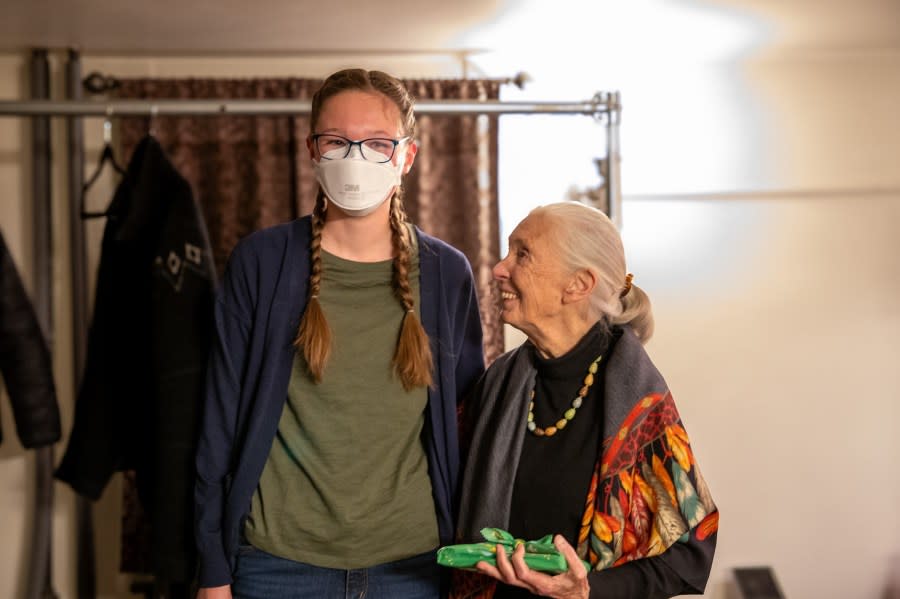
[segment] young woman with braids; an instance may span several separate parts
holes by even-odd
[[[457,402],[483,372],[481,325],[470,267],[460,252],[410,225],[402,208],[400,180],[412,166],[417,151],[412,99],[399,81],[382,72],[353,69],[332,74],[313,98],[308,148],[321,187],[311,216],[254,233],[240,242],[231,256],[215,307],[216,339],[208,367],[206,404],[197,452],[196,533],[200,559],[199,596],[278,599],[282,597],[439,597],[442,577],[434,558],[436,547],[452,541],[459,460],[456,424]]]

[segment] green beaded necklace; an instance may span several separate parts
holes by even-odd
[[[535,389],[531,391],[529,408],[527,420],[527,427],[530,432],[539,437],[549,437],[554,435],[559,431],[565,428],[570,421],[573,420],[578,409],[582,404],[584,399],[593,383],[602,355],[600,355],[589,365],[587,373],[583,381],[583,385],[578,392],[577,396],[573,400],[570,408],[564,412],[563,417],[558,420],[555,425],[544,428],[538,427],[534,421],[534,405]]]

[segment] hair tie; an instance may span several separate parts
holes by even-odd
[[[314,294],[310,296],[310,300],[314,299],[318,299],[318,294]]]
[[[634,275],[631,273],[626,274],[624,286],[620,294],[620,298],[624,298],[630,291],[632,287],[632,282]]]

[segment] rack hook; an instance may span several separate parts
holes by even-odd
[[[111,120],[114,111],[112,105],[106,105],[106,114],[103,125],[103,140],[105,144],[110,145],[112,138],[112,125]]]

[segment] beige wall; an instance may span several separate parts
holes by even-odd
[[[654,297],[659,328],[649,348],[673,388],[722,511],[720,546],[709,594],[725,593],[729,568],[757,564],[773,565],[788,598],[883,597],[890,577],[900,571],[900,472],[895,465],[900,453],[900,412],[897,395],[900,373],[894,364],[900,355],[900,244],[895,229],[900,217],[900,118],[894,108],[900,100],[900,52],[772,57],[747,64],[723,77],[736,117],[704,127],[699,113],[689,126],[667,127],[666,139],[716,138],[718,129],[738,132],[715,155],[698,150],[669,154],[700,181],[709,165],[724,164],[742,184],[670,194],[626,202],[624,235],[634,270]]]
[[[0,505],[5,523],[6,547],[0,549],[0,560],[4,565],[0,593],[10,597],[22,578],[27,505],[31,503],[29,478],[33,463],[19,444],[9,403],[5,391],[0,391],[0,412],[4,441],[0,449]],[[21,267],[31,259],[30,246],[30,216],[27,212],[27,206],[22,200],[28,188],[20,154],[23,153],[24,139],[23,123],[15,119],[0,119],[0,187],[3,191],[3,198],[0,202],[0,227],[16,263]],[[5,98],[18,97],[21,92],[20,74],[22,63],[17,57],[0,56],[0,93]],[[25,284],[30,287],[30,269],[22,273]]]
[[[773,56],[732,64],[643,64],[598,75],[597,89],[619,88],[623,95],[623,232],[630,269],[654,302],[658,328],[647,348],[672,387],[705,474],[722,511],[720,545],[706,596],[720,598],[736,597],[731,568],[758,565],[772,566],[788,598],[882,598],[900,568],[900,470],[900,411],[896,389],[900,379],[895,363],[900,355],[900,243],[895,231],[900,216],[900,118],[894,107],[900,102],[900,52]],[[523,204],[506,209],[518,219],[534,204],[560,198],[568,182],[565,169],[576,172],[577,152],[544,159],[541,180],[535,186],[511,166],[505,179],[518,188]],[[542,198],[527,196],[528,186],[541,188]],[[510,344],[522,339],[511,331]]]
[[[25,592],[27,563],[31,542],[31,524],[34,512],[34,453],[23,449],[16,434],[8,400],[3,389],[0,404],[4,441],[0,448],[0,504],[4,542],[0,550],[0,597],[17,597]],[[30,123],[24,119],[0,118],[0,187],[3,191],[0,200],[0,226],[27,289],[32,290],[33,242],[30,155]],[[60,256],[53,266],[54,309],[51,316],[56,333],[50,344],[54,359],[54,374],[64,426],[70,422],[73,401],[70,342],[70,319],[66,311],[68,289],[67,264]],[[74,561],[70,545],[72,495],[63,487],[55,485],[55,513],[53,519],[53,569],[56,588],[71,593],[71,565]],[[28,96],[27,56],[0,54],[0,96],[4,99],[19,99]],[[52,170],[54,243],[56,248],[64,247],[66,237],[60,235],[66,225],[64,221],[65,199],[60,193],[63,183],[63,166],[57,163]],[[53,135],[59,136],[61,123],[53,123]]]
[[[524,68],[537,79],[529,93],[549,99],[581,100],[592,90],[617,88],[623,90],[624,230],[630,268],[654,301],[658,332],[647,348],[669,382],[693,439],[698,458],[722,511],[722,534],[707,597],[731,598],[731,567],[771,564],[790,598],[882,598],[891,569],[900,570],[900,475],[896,466],[900,428],[897,399],[900,377],[894,364],[900,352],[900,247],[893,230],[900,218],[900,126],[895,108],[900,104],[900,55],[883,54],[771,58],[734,65],[681,65],[680,70],[647,65],[603,73],[570,89],[541,87],[544,73],[523,63],[486,71],[497,77]],[[10,534],[0,548],[0,597],[14,597],[22,581],[32,480],[30,456],[17,445],[6,400],[2,400],[5,442],[0,448],[0,503]],[[360,60],[223,59],[86,57],[84,67],[124,75],[319,75]],[[28,277],[31,239],[26,132],[23,120],[0,118],[0,221],[15,258]],[[513,220],[531,204],[560,199],[568,183],[580,177],[577,154],[596,155],[597,142],[563,160],[537,155],[515,159],[512,143],[502,144],[501,198]],[[116,575],[119,488],[111,484],[97,508],[101,596],[122,596],[127,581]],[[56,368],[66,431],[71,424],[72,394],[66,257],[56,261]],[[74,596],[72,497],[58,484],[54,584],[63,599]],[[404,76],[459,75],[459,64],[372,56],[370,63]],[[0,98],[24,98],[23,56],[0,56]],[[504,118],[503,136],[538,122],[547,135],[562,121]],[[100,120],[86,120],[89,152],[99,149]],[[66,248],[66,224],[56,218],[56,248]],[[96,260],[99,226],[92,224],[91,260]],[[593,125],[575,124],[586,137],[599,134]],[[57,215],[66,204],[55,185]],[[521,169],[523,159],[539,168]]]
[[[718,552],[708,596],[725,597],[730,567],[773,565],[788,598],[881,598],[892,567],[897,572],[900,481],[895,464],[900,451],[896,389],[900,379],[895,363],[900,353],[900,248],[893,228],[900,218],[900,196],[847,195],[822,199],[783,197],[697,201],[676,199],[626,203],[626,239],[632,270],[654,299],[658,330],[648,349],[671,386],[722,514]],[[692,225],[670,227],[688,217],[696,219]]]

